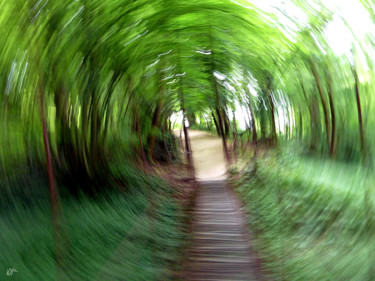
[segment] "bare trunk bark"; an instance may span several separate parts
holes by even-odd
[[[41,114],[43,134],[43,140],[46,157],[47,170],[48,178],[48,182],[50,197],[50,202],[52,218],[53,229],[55,249],[55,259],[57,270],[57,279],[62,281],[63,275],[63,257],[62,250],[64,246],[62,243],[62,238],[61,223],[60,219],[61,215],[61,207],[60,205],[58,191],[53,170],[53,166],[48,133],[46,117],[45,108],[45,101],[43,85],[40,89],[40,98]]]
[[[219,125],[215,116],[213,112],[212,111],[212,115],[215,126],[219,137],[220,137],[222,136],[221,129],[219,126]]]
[[[186,118],[185,114],[185,110],[183,108],[183,127],[185,143],[186,151],[186,156],[190,172],[191,172],[194,178],[194,169],[193,164],[192,153],[190,145],[190,141],[188,132],[187,128],[185,124]]]

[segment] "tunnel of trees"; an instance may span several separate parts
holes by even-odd
[[[168,280],[168,269],[178,259],[185,237],[186,207],[178,203],[184,193],[162,178],[166,168],[182,165],[186,170],[181,185],[190,185],[193,169],[188,127],[207,131],[220,137],[235,185],[244,202],[260,245],[258,251],[277,280],[373,280],[375,241],[370,237],[374,228],[373,127],[375,123],[373,96],[375,88],[373,57],[375,48],[373,34],[354,41],[348,54],[336,54],[323,33],[336,16],[334,10],[318,1],[286,1],[294,7],[292,15],[281,5],[269,12],[248,1],[221,0],[187,1],[158,0],[116,1],[81,0],[73,1],[41,0],[0,2],[0,107],[0,177],[1,223],[6,231],[1,236],[0,263],[18,268],[20,280],[53,280],[56,274],[62,280],[120,280],[115,276],[129,276],[123,280]],[[128,255],[121,268],[106,267],[105,263],[119,255]],[[375,21],[374,4],[369,0],[358,3]],[[170,256],[162,255],[167,248]]]

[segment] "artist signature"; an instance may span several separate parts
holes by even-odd
[[[18,272],[16,268],[15,270],[14,266],[13,268],[8,268],[7,271],[7,276],[11,276],[14,274],[12,273]]]

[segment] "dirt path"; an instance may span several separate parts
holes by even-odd
[[[195,171],[195,176],[198,181],[217,180],[225,180],[227,177],[227,172],[226,161],[224,155],[221,139],[217,137],[202,131],[189,130],[189,135],[192,149],[192,153]],[[179,130],[174,133],[179,136]],[[182,135],[182,139],[184,142],[183,133]]]

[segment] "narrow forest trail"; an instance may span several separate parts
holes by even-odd
[[[193,162],[195,170],[195,176],[198,181],[219,180],[225,180],[227,177],[226,173],[227,173],[226,161],[224,156],[221,139],[215,136],[202,131],[189,131],[189,135],[193,153],[192,154],[193,158]]]
[[[182,268],[181,280],[204,280],[208,281],[235,280],[263,280],[257,275],[259,271],[257,258],[251,247],[244,217],[240,210],[240,205],[238,199],[234,193],[228,186],[226,180],[226,164],[220,139],[200,131],[190,131],[190,135],[195,171],[198,182],[198,192],[193,213],[192,231],[189,245]]]

